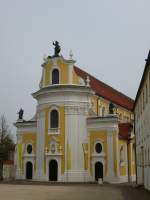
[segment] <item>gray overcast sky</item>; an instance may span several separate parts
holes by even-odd
[[[10,125],[18,118],[16,114],[21,106],[25,111],[24,118],[29,119],[35,112],[36,106],[36,102],[30,94],[37,90],[41,75],[41,67],[42,59],[44,54],[48,55],[53,53],[52,40],[58,40],[62,48],[62,53],[64,57],[68,58],[70,49],[72,49],[77,66],[87,71],[101,80],[131,97],[134,98],[136,94],[144,67],[145,62],[144,60],[147,56],[150,45],[150,0],[57,0],[57,1],[51,0],[0,0],[0,91],[0,114],[4,113]]]

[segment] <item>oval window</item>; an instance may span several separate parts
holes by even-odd
[[[32,145],[29,144],[27,147],[27,153],[30,154],[32,153]]]
[[[102,149],[102,145],[99,143],[98,142],[95,146],[95,149],[96,153],[101,153]]]

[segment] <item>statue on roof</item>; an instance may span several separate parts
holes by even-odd
[[[53,42],[54,47],[55,45],[54,52],[54,57],[59,57],[59,54],[61,50],[61,48],[58,41],[54,41],[56,42]]]
[[[22,107],[17,114],[19,115],[18,119],[21,120],[23,120],[24,109],[23,111]]]
[[[114,114],[114,110],[115,106],[111,101],[109,104],[109,114]]]

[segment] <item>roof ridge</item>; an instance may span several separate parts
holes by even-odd
[[[134,105],[133,109],[135,109],[135,106],[137,102],[137,100],[140,94],[141,90],[145,75],[146,75],[146,72],[150,64],[150,48],[148,54],[147,59],[145,59],[146,63],[145,62],[143,73],[141,77],[139,86],[137,92],[135,99]]]
[[[98,79],[94,76],[85,71],[80,68],[76,66],[73,67],[75,67],[82,71],[82,72],[87,74],[98,81],[99,82],[108,87],[119,93],[121,93],[119,94],[127,98],[132,101],[133,101],[135,100],[125,94],[114,88],[109,85]]]

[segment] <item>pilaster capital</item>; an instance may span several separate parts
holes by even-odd
[[[82,106],[78,105],[80,106],[76,105],[66,105],[65,108],[65,114],[67,115],[71,115],[69,114],[74,115],[85,115],[87,112],[87,106]]]
[[[18,133],[17,133],[16,137],[17,135],[17,143],[22,143],[22,135]]]
[[[42,111],[38,111],[37,114],[37,119],[41,119],[44,118],[45,114],[44,111],[40,110]]]
[[[107,128],[107,134],[111,136],[113,135],[116,130],[115,128]]]

